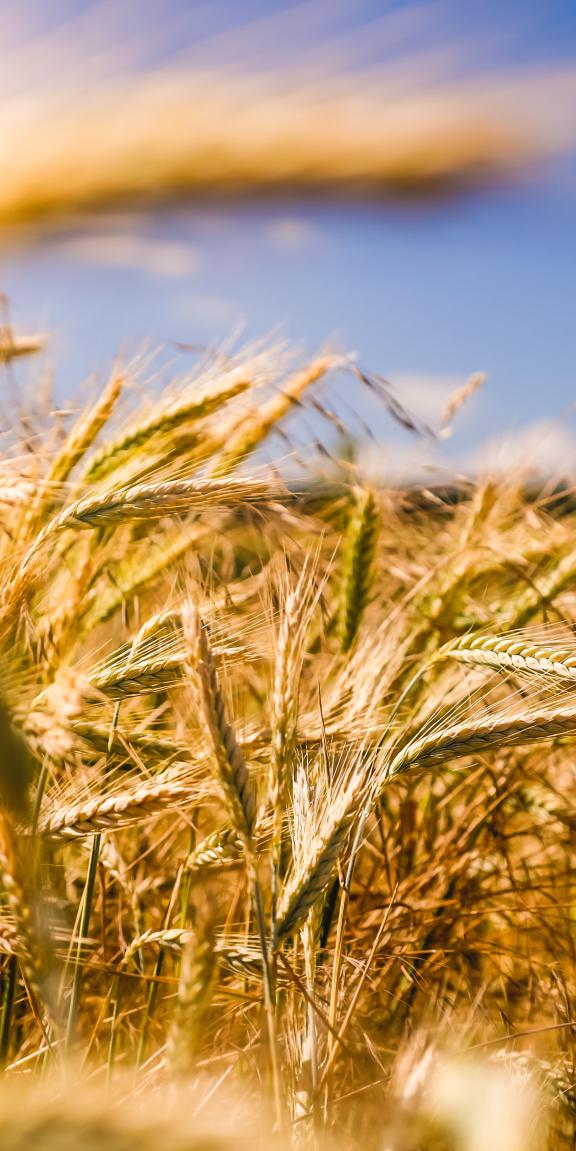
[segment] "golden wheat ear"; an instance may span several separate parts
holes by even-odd
[[[186,667],[194,688],[197,704],[202,717],[210,756],[216,780],[229,813],[230,820],[245,844],[248,854],[252,853],[252,838],[257,810],[257,794],[255,786],[231,725],[228,720],[211,647],[206,628],[195,605],[189,602],[182,609],[182,622],[187,652]]]

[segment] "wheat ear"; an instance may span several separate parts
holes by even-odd
[[[189,855],[185,864],[186,869],[194,872],[209,868],[227,867],[238,863],[242,857],[243,843],[235,828],[223,828],[215,831],[200,841],[196,847]]]
[[[369,490],[358,493],[348,528],[344,546],[344,559],[342,589],[339,616],[339,629],[341,650],[346,653],[353,643],[368,600],[377,529],[377,512],[374,494]]]
[[[278,950],[284,940],[295,933],[304,923],[336,873],[338,861],[346,848],[354,822],[365,800],[368,766],[364,752],[360,750],[349,765],[344,764],[339,767],[340,781],[331,785],[328,776],[314,778],[311,765],[302,762],[294,777],[293,789],[292,838],[293,865],[278,904],[273,941],[274,950]]]
[[[514,603],[511,610],[507,612],[502,622],[502,626],[511,631],[523,627],[545,606],[553,603],[556,598],[573,582],[576,576],[576,551],[572,549],[562,556],[551,570],[537,576],[537,587],[529,587]]]
[[[493,749],[540,742],[576,733],[576,705],[550,706],[539,710],[535,709],[521,715],[493,715],[476,720],[467,721],[421,735],[417,734],[396,752],[386,752],[383,774],[379,778],[382,783],[414,767],[428,768],[446,763],[453,759],[488,752]]]
[[[303,654],[303,644],[310,617],[318,597],[313,584],[313,566],[311,560],[307,558],[297,583],[286,595],[276,645],[276,655],[272,695],[271,738],[271,755],[269,789],[273,818],[272,845],[272,860],[274,884],[273,904],[276,896],[276,885],[279,873],[287,782],[291,775],[297,738],[299,694]]]
[[[38,911],[38,895],[33,870],[31,845],[21,839],[16,832],[6,811],[0,811],[0,873],[9,909],[15,923],[14,950],[17,955],[28,984],[46,1008],[52,1021],[57,1023],[59,1016],[50,981],[49,960],[45,925],[41,920]]]
[[[252,833],[256,817],[257,803],[256,789],[232,728],[227,719],[223,697],[220,689],[213,656],[206,629],[195,606],[188,602],[182,609],[182,622],[186,648],[186,666],[195,688],[196,697],[208,740],[215,775],[232,822],[250,853],[252,852]]]
[[[181,682],[183,676],[184,652],[169,655],[152,657],[144,660],[137,660],[122,667],[108,667],[88,676],[88,681],[98,693],[117,701],[148,693],[164,690]]]
[[[195,684],[196,696],[210,747],[215,776],[228,811],[231,824],[237,831],[245,847],[248,872],[253,892],[256,919],[262,956],[264,999],[277,1123],[282,1126],[282,1101],[279,1058],[275,1017],[275,998],[261,888],[257,875],[253,835],[257,811],[257,795],[255,786],[233,731],[226,717],[224,702],[218,681],[212,652],[205,627],[195,606],[189,602],[182,609],[182,622],[188,657],[187,664],[191,680]]]
[[[105,444],[90,460],[83,478],[90,481],[103,478],[116,468],[125,458],[126,453],[142,447],[147,441],[160,434],[172,433],[179,427],[207,417],[229,401],[252,387],[252,382],[240,369],[235,369],[231,379],[227,379],[219,386],[212,384],[198,390],[191,396],[180,397],[162,406],[145,419],[128,428],[109,443]]]
[[[203,922],[195,927],[192,937],[184,945],[182,953],[178,993],[168,1040],[167,1051],[169,1063],[173,1074],[180,1076],[188,1074],[193,1068],[201,1046],[206,1013],[211,1001],[215,982],[215,956],[213,931],[210,923]]]
[[[49,481],[53,483],[62,483],[67,480],[73,470],[91,447],[102,429],[109,420],[122,392],[125,378],[121,375],[113,375],[97,400],[79,419],[68,435],[52,464],[49,475]]]
[[[239,975],[262,983],[264,975],[264,966],[259,949],[237,946],[224,939],[216,939],[214,943],[214,954],[220,965]],[[192,928],[168,928],[156,930],[147,930],[134,937],[122,956],[122,965],[126,966],[144,947],[158,947],[169,950],[177,954],[196,939]]]
[[[543,643],[530,643],[526,639],[510,636],[467,636],[448,647],[444,654],[457,661],[475,665],[486,665],[499,670],[515,670],[555,676],[563,679],[576,680],[576,651]]]
[[[274,944],[276,950],[287,937],[293,935],[302,925],[310,912],[324,892],[336,872],[338,862],[345,848],[349,838],[353,819],[356,813],[355,809],[347,807],[333,824],[323,840],[318,842],[315,852],[311,856],[307,872],[303,880],[296,885],[291,885],[286,891],[278,908]]]
[[[271,499],[275,494],[269,484],[250,480],[211,480],[186,479],[161,482],[135,484],[98,495],[88,496],[65,508],[59,516],[48,525],[41,534],[45,538],[60,530],[107,527],[135,520],[148,520],[182,512],[202,511],[213,504],[222,507],[245,503],[256,503]]]
[[[177,526],[174,530],[163,533],[160,543],[150,550],[149,541],[146,554],[138,553],[137,560],[130,559],[113,571],[114,586],[102,590],[81,621],[82,632],[88,632],[108,620],[114,613],[132,600],[140,589],[151,584],[181,559],[198,538],[198,530],[192,525]]]
[[[335,873],[337,863],[347,843],[353,822],[363,804],[372,803],[389,780],[415,768],[427,769],[444,764],[452,760],[500,748],[544,741],[565,735],[576,734],[576,707],[572,705],[531,711],[518,715],[494,715],[464,722],[408,738],[397,751],[380,746],[381,760],[373,759],[374,769],[366,766],[364,776],[368,790],[367,796],[361,782],[358,788],[348,787],[339,800],[332,805],[325,829],[312,844],[304,873],[295,876],[283,895],[279,908],[274,943],[276,948],[302,924],[308,911],[320,897]]]
[[[44,837],[57,842],[71,840],[131,826],[135,826],[150,818],[159,816],[176,807],[190,806],[199,796],[199,788],[179,770],[165,772],[129,790],[116,794],[98,795],[84,803],[62,804],[43,814],[39,822],[38,833]]]
[[[290,381],[258,411],[249,411],[243,414],[230,429],[229,441],[212,472],[213,476],[224,477],[228,475],[258,447],[277,423],[283,419],[290,409],[298,404],[303,393],[312,385],[320,380],[337,362],[336,357],[320,356],[299,373]]]

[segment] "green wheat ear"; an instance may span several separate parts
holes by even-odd
[[[377,532],[377,510],[373,491],[365,490],[357,494],[355,504],[348,526],[343,548],[343,573],[339,617],[339,633],[341,650],[346,653],[354,642],[368,599]]]

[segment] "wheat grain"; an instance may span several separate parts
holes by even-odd
[[[452,645],[446,651],[447,656],[460,662],[489,666],[499,670],[513,670],[540,674],[544,678],[548,677],[572,680],[576,679],[576,652],[570,648],[535,642],[520,636],[481,636],[466,637]]]
[[[185,865],[187,870],[196,872],[208,868],[217,868],[231,866],[239,863],[242,859],[243,843],[236,830],[232,828],[224,828],[215,831],[201,840],[187,858]]]

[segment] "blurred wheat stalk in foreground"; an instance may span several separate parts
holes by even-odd
[[[33,1085],[33,1104],[0,1101],[3,1129],[13,1148],[57,1146],[59,1138],[91,1138],[90,1147],[147,1145],[133,1113],[145,1088],[159,1108],[149,1127],[169,1147],[198,1145],[178,1112],[180,1093],[192,1092],[194,1117],[213,1103],[239,1123],[246,1112],[288,1143],[313,1145],[324,1139],[396,1151],[452,1145],[468,1151],[569,1146],[574,1133],[574,828],[573,779],[576,547],[571,493],[527,497],[523,476],[456,485],[451,496],[375,488],[355,465],[336,460],[323,438],[290,478],[286,418],[304,408],[331,428],[335,417],[323,392],[336,371],[354,372],[414,435],[420,427],[383,380],[360,371],[351,359],[328,351],[301,365],[285,347],[260,344],[226,356],[208,353],[188,375],[143,391],[128,369],[115,371],[96,399],[76,412],[54,412],[49,399],[5,422],[0,479],[0,871],[2,880],[0,1061],[9,1091],[21,1077]],[[110,1092],[105,1110],[75,1111],[75,1074]],[[274,463],[259,462],[266,441]],[[241,1136],[219,1131],[225,1147]]]
[[[56,214],[167,196],[289,191],[435,193],[511,176],[529,163],[572,150],[576,141],[576,119],[569,110],[575,106],[576,76],[571,64],[559,69],[492,74],[465,80],[437,80],[415,87],[409,60],[405,75],[395,67],[392,78],[364,72],[314,77],[309,73],[248,75],[200,70],[186,74],[170,69],[83,86],[82,81],[58,83],[56,91],[17,93],[5,90],[0,106],[0,158],[3,176],[0,192],[0,224],[13,224]]]

